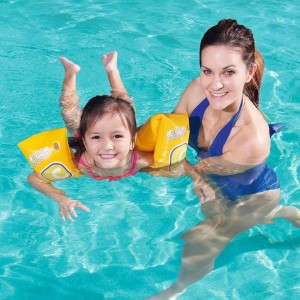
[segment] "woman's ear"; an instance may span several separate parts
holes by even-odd
[[[246,83],[250,82],[252,79],[257,69],[257,65],[255,64],[253,64],[253,66],[249,68],[247,72],[248,74],[247,73]]]

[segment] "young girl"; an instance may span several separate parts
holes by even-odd
[[[80,67],[64,57],[59,57],[65,69],[65,74],[60,102],[61,106],[63,107],[61,112],[67,128],[71,135],[78,138],[80,146],[75,156],[74,161],[75,166],[84,174],[97,180],[102,180],[107,179],[111,181],[134,175],[141,169],[153,164],[153,154],[139,151],[135,149],[136,129],[135,113],[132,104],[132,99],[129,98],[120,78],[119,72],[117,68],[117,52],[113,52],[102,56],[102,61],[108,76],[112,89],[112,96],[96,96],[90,99],[82,111],[78,106],[78,97],[76,91],[76,75],[79,71]],[[52,186],[50,182],[46,182],[39,178],[37,173],[34,172],[28,176],[28,182],[35,188],[51,198],[59,204],[60,215],[63,220],[67,219],[73,221],[72,216],[77,217],[75,208],[79,208],[85,211],[89,211],[88,207],[77,201],[66,196],[64,192]]]

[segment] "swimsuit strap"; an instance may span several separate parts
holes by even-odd
[[[193,111],[190,115],[189,117],[190,133],[189,140],[189,144],[192,148],[197,149],[198,147],[198,136],[204,113],[209,105],[208,99],[206,97]]]
[[[137,163],[137,152],[135,148],[133,151],[133,160],[131,168],[129,172],[118,176],[96,176],[93,172],[91,168],[91,167],[84,163],[84,162],[81,155],[79,157],[79,163],[84,166],[91,177],[92,178],[98,180],[103,180],[107,179],[110,181],[116,181],[126,177],[132,176],[136,174],[137,173],[136,169]]]
[[[209,154],[212,156],[218,156],[222,155],[223,152],[222,152],[224,145],[226,142],[230,134],[233,127],[239,116],[240,115],[243,104],[243,97],[242,99],[239,108],[235,115],[233,116],[231,120],[229,120],[227,124],[220,130],[215,139],[209,148]]]

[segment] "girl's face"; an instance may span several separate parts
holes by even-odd
[[[227,46],[208,46],[202,50],[201,57],[201,63],[202,61],[201,70],[200,81],[209,102],[213,109],[223,110],[233,103],[241,100],[243,93],[245,83],[251,80],[256,70],[256,65],[253,65],[249,70],[242,59],[241,53],[238,48],[235,48]]]
[[[98,120],[87,130],[83,140],[88,158],[93,161],[96,167],[106,169],[110,169],[124,167],[128,161],[130,152],[134,147],[134,146],[129,129],[125,126],[119,115],[113,115],[107,114]]]

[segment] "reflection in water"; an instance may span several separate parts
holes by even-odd
[[[188,286],[202,278],[210,272],[214,266],[215,260],[221,252],[232,239],[244,231],[258,224],[272,224],[274,218],[282,218],[288,220],[296,227],[300,227],[300,211],[296,208],[292,206],[279,206],[280,192],[279,188],[273,189],[267,189],[263,191],[264,187],[272,186],[277,179],[275,172],[267,166],[260,168],[255,167],[256,172],[250,169],[239,174],[231,175],[225,175],[214,181],[208,186],[207,180],[202,177],[197,176],[190,168],[188,172],[195,181],[195,190],[200,199],[202,212],[205,216],[205,220],[200,222],[180,237],[184,242],[181,266],[177,280],[171,287],[147,299],[176,299],[177,296],[185,291]],[[237,196],[244,191],[250,191],[249,186],[252,186],[253,194]],[[238,170],[237,166],[232,166],[232,170]],[[215,175],[208,177],[215,179]],[[230,191],[233,200],[230,200]],[[230,173],[228,169],[223,172]],[[254,186],[258,192],[255,192]]]

